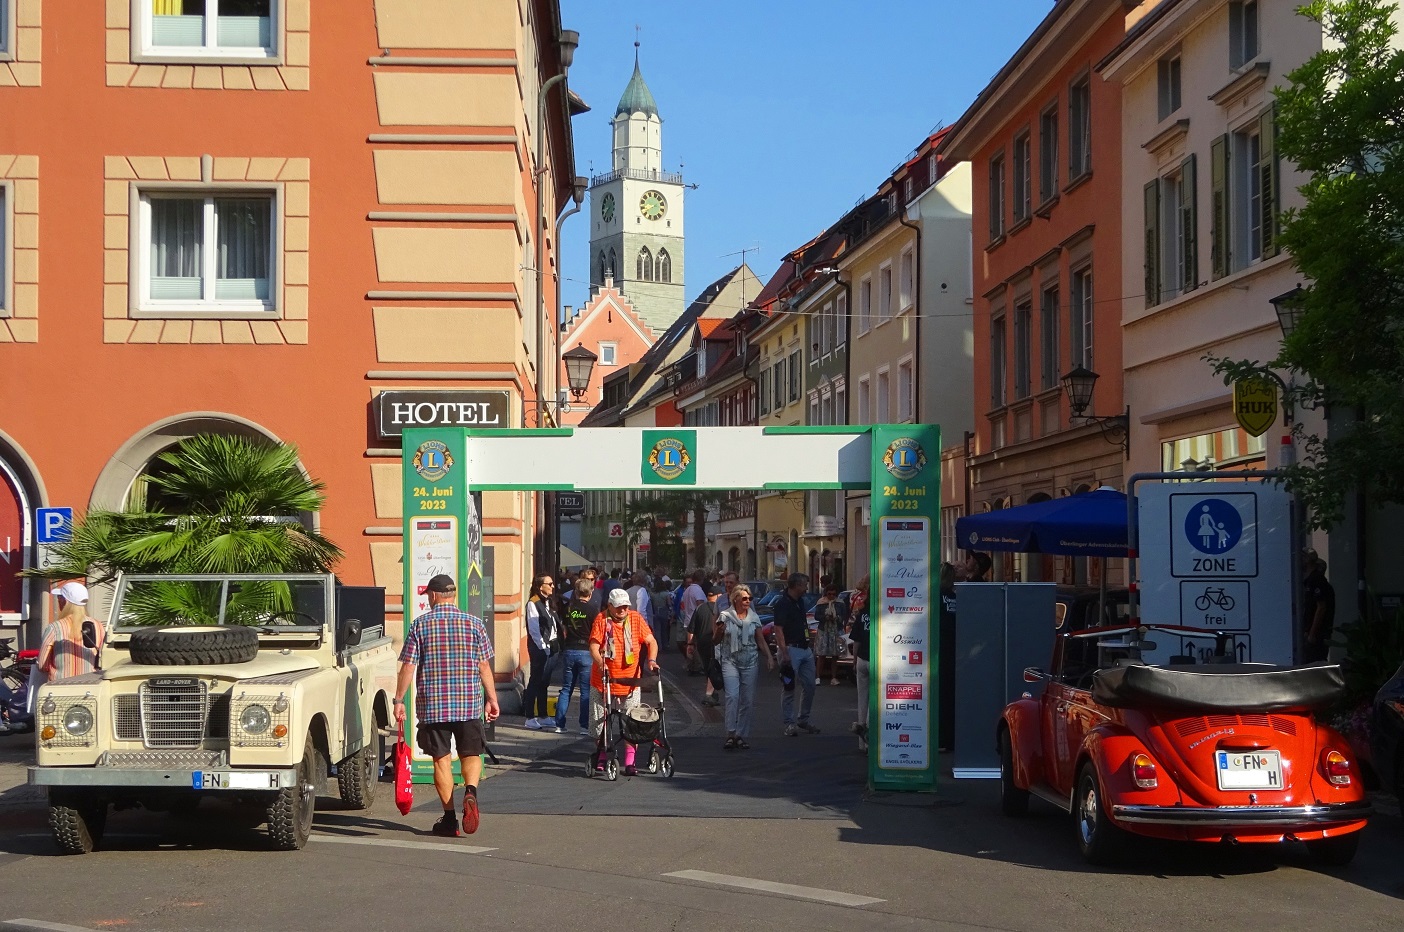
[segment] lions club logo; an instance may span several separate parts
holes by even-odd
[[[429,482],[437,482],[447,475],[454,461],[445,443],[432,439],[420,445],[414,455],[412,462],[413,467],[419,476]]]
[[[691,462],[691,458],[685,445],[677,438],[664,438],[654,445],[648,456],[648,465],[662,479],[672,481],[682,476]]]
[[[913,438],[900,438],[889,445],[883,456],[883,464],[890,474],[901,480],[910,480],[916,477],[926,464],[927,460],[921,445]]]

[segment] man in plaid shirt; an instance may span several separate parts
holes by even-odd
[[[452,747],[456,745],[466,786],[462,824],[464,832],[474,834],[480,822],[477,798],[485,740],[482,718],[493,721],[500,715],[492,668],[493,651],[482,620],[456,607],[456,585],[450,576],[439,574],[427,583],[430,610],[413,621],[402,649],[395,701],[395,723],[402,725],[406,716],[403,697],[413,679],[416,689],[418,743],[422,751],[433,759],[434,783],[444,808],[444,816],[432,827],[433,834],[456,838],[460,834],[453,798]]]

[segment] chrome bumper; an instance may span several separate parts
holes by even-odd
[[[39,786],[109,788],[157,788],[225,792],[249,792],[250,788],[228,789],[204,784],[203,773],[233,774],[248,772],[225,768],[203,771],[189,770],[159,770],[132,768],[98,767],[35,767],[28,768],[28,785]],[[291,787],[297,784],[297,769],[259,768],[258,773],[276,774],[279,787]],[[201,784],[197,786],[196,773],[202,774]],[[277,790],[270,786],[267,791]]]
[[[1118,822],[1183,826],[1257,826],[1284,827],[1331,824],[1363,820],[1374,814],[1373,806],[1367,802],[1317,805],[1289,807],[1259,806],[1187,807],[1112,805],[1112,818]]]

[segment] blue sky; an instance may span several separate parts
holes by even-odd
[[[609,121],[632,70],[635,26],[641,26],[641,67],[663,117],[664,169],[683,167],[688,182],[700,185],[687,193],[686,293],[688,300],[739,261],[728,253],[760,244],[746,260],[764,281],[784,254],[806,242],[874,190],[934,126],[953,123],[1051,8],[1049,0],[561,0],[563,25],[582,34],[568,83],[594,109],[574,120],[577,166],[582,175],[610,170]],[[564,222],[564,304],[579,306],[588,297],[588,230],[584,211]]]

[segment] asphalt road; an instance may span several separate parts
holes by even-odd
[[[584,738],[525,732],[513,718],[499,728],[498,751],[505,756],[481,787],[484,820],[478,834],[454,841],[426,834],[438,808],[431,789],[421,789],[416,810],[401,818],[387,783],[371,812],[346,812],[324,799],[313,842],[303,852],[270,852],[260,829],[238,824],[222,806],[206,804],[193,819],[131,811],[112,816],[103,850],[77,859],[54,856],[34,795],[10,784],[26,753],[25,738],[0,738],[0,869],[5,882],[0,929],[248,930],[520,928],[722,930],[902,929],[1071,930],[1143,928],[1263,930],[1400,929],[1404,920],[1404,825],[1391,801],[1372,823],[1355,864],[1335,871],[1313,868],[1301,849],[1247,850],[1147,844],[1118,869],[1089,869],[1078,857],[1067,818],[1038,802],[1026,820],[1001,817],[994,784],[944,781],[935,797],[871,795],[850,784],[863,765],[844,729],[852,714],[852,686],[820,687],[815,719],[825,734],[788,739],[780,735],[778,685],[764,684],[753,751],[722,753],[716,712],[695,707],[702,680],[675,676],[685,696],[670,697],[679,773],[667,788],[648,775],[609,785],[583,776]],[[756,800],[775,802],[768,817]]]

